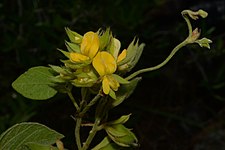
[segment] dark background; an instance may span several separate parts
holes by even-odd
[[[0,65],[0,133],[16,123],[24,121],[33,121],[42,123],[62,133],[66,136],[63,141],[67,148],[74,149],[74,139],[73,135],[74,123],[70,115],[74,114],[74,109],[68,98],[60,94],[48,101],[32,101],[21,96],[12,89],[11,84],[17,77],[31,67],[51,64],[60,65],[59,59],[64,57],[55,49],[60,48],[65,49],[64,40],[67,39],[64,27],[68,27],[81,34],[91,30],[96,31],[100,28],[110,27],[114,34],[122,43],[122,48],[126,48],[136,35],[140,40],[146,44],[142,57],[134,70],[156,65],[164,60],[173,48],[187,36],[186,24],[179,13],[184,9],[198,10],[200,8],[206,10],[209,14],[208,19],[201,19],[193,25],[201,28],[202,36],[212,39],[213,43],[210,50],[202,48],[195,44],[184,48],[164,67],[154,72],[142,74],[143,78],[132,96],[121,105],[115,109],[113,115],[133,113],[127,126],[133,129],[139,140],[141,150],[225,150],[225,96],[224,92],[225,86],[225,0],[197,0],[187,0],[183,1],[177,0],[134,0],[130,1],[114,0],[103,1],[97,0],[93,1],[71,0],[1,0],[0,5]]]

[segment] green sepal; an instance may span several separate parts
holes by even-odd
[[[74,43],[72,43],[65,41],[65,44],[69,52],[81,53],[80,46]]]
[[[112,99],[111,102],[112,100],[112,107],[115,107],[119,105],[120,104],[132,94],[138,83],[141,79],[141,77],[136,77],[127,84],[125,84],[121,85],[116,93],[117,96],[116,99]]]
[[[99,50],[101,51],[105,49],[108,45],[111,40],[112,36],[112,34],[109,27],[108,29],[107,27],[106,31],[104,31],[101,29],[100,28],[98,32],[100,44],[99,46]]]
[[[117,97],[115,93],[112,89],[110,89],[109,94],[109,96],[115,100],[117,99]]]
[[[98,78],[97,77],[93,70],[92,69],[88,70],[90,69],[85,70],[85,68],[81,68],[83,69],[78,69],[75,73],[77,78],[71,81],[72,84],[77,87],[91,87],[96,83]],[[90,67],[85,67],[88,68]],[[88,72],[85,72],[86,71]]]
[[[115,143],[111,143],[111,140],[107,135],[100,143],[90,150],[117,150],[122,149],[118,147]]]
[[[94,147],[94,148],[92,148],[92,150],[108,150],[108,149],[105,149],[110,144],[110,138],[109,137],[105,137],[99,144]],[[113,148],[112,150],[114,150]],[[110,150],[110,149],[109,150]]]
[[[138,43],[138,39],[137,41],[135,37],[132,42],[129,45],[127,49],[127,54],[125,58],[126,59],[124,59],[118,63],[118,70],[120,71],[127,72],[131,71],[132,68],[135,67],[135,66],[139,60],[143,51],[145,44],[143,43],[139,45]]]
[[[121,43],[118,39],[114,38],[112,38],[110,42],[109,47],[107,49],[109,50],[109,54],[110,52],[116,60],[117,58],[120,50],[121,44]]]
[[[130,64],[129,67],[128,71],[132,70],[136,65],[138,62],[142,54],[143,50],[145,46],[145,44],[143,43],[141,44],[137,47],[135,58],[134,56],[133,59]]]
[[[135,57],[137,48],[138,46],[138,40],[136,43],[136,38],[133,39],[133,40],[129,45],[127,49],[127,54],[125,58],[126,59],[124,59],[118,63],[118,67],[119,66],[129,63],[131,60],[132,62],[133,57]]]
[[[209,44],[213,42],[211,40],[206,38],[202,38],[202,39],[197,40],[194,42],[199,44],[199,46],[208,48],[209,49],[210,49],[210,45]]]
[[[63,56],[67,56],[65,57],[70,58],[70,52],[65,51],[60,49],[56,49],[58,50],[63,54],[65,55]]]
[[[109,135],[111,135],[115,137],[122,137],[127,135],[127,133],[119,131],[118,130],[117,128],[116,130],[117,125],[118,124],[114,125],[109,125],[104,127],[104,128],[108,134]]]
[[[115,142],[118,145],[124,147],[137,147],[138,145],[137,143],[138,141],[136,137],[133,132],[132,132],[123,125],[121,124],[117,124],[115,125],[107,126],[104,128],[106,131],[111,140]]]
[[[73,62],[70,60],[61,60],[61,63],[62,61],[65,65],[67,67],[71,69],[77,70],[76,69],[82,68],[90,64],[91,62],[91,60],[84,61],[79,63],[77,62]]]
[[[128,84],[130,82],[120,76],[116,74],[112,74],[113,77],[121,84]]]
[[[107,124],[112,125],[118,124],[122,124],[126,123],[129,119],[131,115],[131,114],[127,115],[124,115],[119,118],[118,119],[113,121],[107,122]]]
[[[79,34],[78,33],[71,30],[67,27],[65,27],[65,30],[71,42],[79,44],[80,43],[81,43],[83,37]]]
[[[71,73],[67,70],[65,68],[53,65],[49,65],[54,71],[60,74],[69,74]]]

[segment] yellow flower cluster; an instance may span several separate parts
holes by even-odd
[[[126,50],[122,50],[124,51],[116,58],[106,49],[107,50],[101,51],[99,50],[100,44],[99,36],[98,34],[91,31],[86,33],[85,33],[80,44],[80,53],[75,52],[71,52],[69,56],[71,61],[75,63],[81,63],[86,61],[90,61],[97,72],[102,82],[103,93],[108,94],[112,93],[112,95],[114,91],[117,91],[120,85],[119,81],[113,76],[111,75],[116,72],[117,68],[117,63],[123,60],[126,56]]]
[[[60,74],[55,77],[55,82],[63,83],[68,82],[77,87],[99,87],[95,85],[101,85],[104,94],[109,95],[116,100],[116,90],[117,92],[121,84],[125,84],[130,83],[119,75],[124,74],[132,69],[140,58],[144,44],[138,45],[138,40],[134,39],[128,47],[121,52],[120,48],[121,44],[119,40],[113,37],[111,31],[108,29],[105,31],[100,30],[96,32],[89,31],[82,36],[79,34],[67,28],[66,29],[67,34],[70,40],[70,42],[65,41],[68,51],[59,50],[69,59],[67,60],[62,60],[65,66],[61,67],[57,66],[51,66],[53,70]]]

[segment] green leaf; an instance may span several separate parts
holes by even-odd
[[[138,141],[136,137],[133,132],[132,132],[123,125],[121,124],[117,124],[115,125],[107,126],[104,128],[106,131],[111,140],[112,140],[118,145],[124,147],[131,147],[135,146],[135,147],[139,145],[137,143]]]
[[[49,146],[53,144],[58,140],[63,138],[64,136],[61,134],[49,128],[48,127],[38,123],[27,122],[25,123],[20,123],[13,126],[0,135],[0,148],[3,150],[26,150],[27,145],[28,143],[28,147],[30,143],[45,145],[49,145]]]
[[[26,146],[31,150],[59,150],[59,149],[50,145],[39,144],[35,143],[27,143]]]
[[[112,100],[112,107],[118,106],[120,104],[132,94],[138,83],[141,79],[141,77],[136,77],[138,78],[135,78],[128,83],[129,84],[124,84],[120,86],[120,87],[116,93],[116,99],[114,100]]]
[[[127,115],[124,115],[119,118],[119,119],[112,121],[108,122],[107,124],[113,125],[118,124],[123,124],[129,120],[131,114]]]
[[[125,79],[116,74],[112,74],[113,77],[121,84],[128,84],[130,82]]]
[[[37,66],[39,67],[35,67],[31,68],[26,72],[18,77],[12,84],[12,86],[14,89],[25,97],[30,99],[39,100],[45,100],[50,98],[54,96],[57,92],[52,86],[53,86],[52,80],[51,80],[53,76],[51,68],[42,66]]]

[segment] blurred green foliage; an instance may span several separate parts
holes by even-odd
[[[64,143],[73,147],[73,138],[69,139],[72,135],[69,129],[73,129],[72,120],[69,116],[73,112],[69,102],[61,95],[54,99],[44,102],[29,101],[16,93],[11,87],[11,83],[22,73],[30,67],[51,64],[60,64],[59,59],[64,57],[55,49],[60,48],[65,48],[64,41],[67,38],[63,27],[69,27],[73,30],[82,34],[90,30],[96,31],[101,27],[110,27],[115,34],[122,42],[122,48],[125,48],[132,41],[133,37],[137,35],[146,45],[142,58],[136,68],[143,68],[149,66],[153,66],[161,62],[169,53],[172,48],[187,36],[186,26],[179,13],[184,9],[191,7],[194,3],[176,1],[138,0],[129,1],[115,0],[102,1],[98,0],[94,1],[88,0],[84,1],[80,0],[47,0],[49,1],[37,0],[24,1],[22,0],[2,0],[0,3],[0,26],[1,30],[0,51],[1,72],[0,77],[0,133],[15,123],[29,120],[43,123],[52,127],[67,136]],[[189,46],[180,51],[168,65],[160,70],[143,75],[143,80],[139,85],[137,90],[133,96],[118,109],[117,113],[133,111],[133,120],[128,123],[135,125],[135,130],[140,140],[141,149],[165,149],[169,150],[180,149],[187,149],[193,146],[195,142],[201,140],[201,136],[216,129],[206,130],[211,126],[219,124],[224,124],[225,108],[224,104],[225,98],[224,92],[225,88],[225,64],[224,60],[225,54],[225,32],[224,27],[225,21],[221,19],[214,20],[213,12],[209,12],[209,18],[204,21],[200,21],[196,26],[201,27],[203,35],[213,40],[213,44],[211,50],[203,49],[196,46]],[[182,145],[190,145],[188,148]]]

